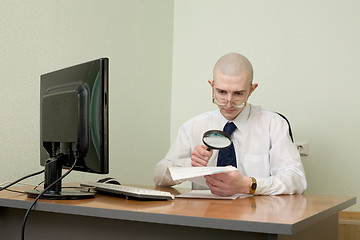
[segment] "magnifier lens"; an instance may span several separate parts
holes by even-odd
[[[225,137],[220,135],[212,135],[208,137],[203,138],[205,139],[204,140],[207,144],[211,146],[215,146],[217,148],[222,148],[226,147],[230,144],[231,144],[229,140]]]
[[[206,132],[205,132],[203,136],[203,141],[206,146],[213,149],[218,149],[218,150],[227,148],[228,147],[231,145],[231,140],[229,135],[225,132],[217,130],[211,130]]]

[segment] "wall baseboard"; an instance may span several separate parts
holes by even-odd
[[[341,240],[351,240],[360,239],[360,212],[359,212],[340,211],[338,219],[339,219],[339,232],[338,230],[339,235],[338,239]]]

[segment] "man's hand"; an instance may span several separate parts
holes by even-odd
[[[203,167],[207,166],[209,160],[213,153],[213,149],[207,150],[207,147],[203,145],[197,145],[194,149],[192,153],[191,159],[191,163],[193,167]]]
[[[212,193],[216,195],[223,196],[231,196],[235,194],[243,193],[245,194],[249,194],[249,187],[251,183],[251,178],[242,175],[237,171],[235,170],[233,171],[205,176],[206,182]]]

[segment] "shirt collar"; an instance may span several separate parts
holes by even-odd
[[[242,132],[246,126],[246,124],[250,114],[251,106],[248,102],[243,110],[233,121],[239,131]],[[223,128],[227,122],[230,122],[221,114],[220,109],[218,112],[221,117],[220,116],[220,120],[221,128]]]

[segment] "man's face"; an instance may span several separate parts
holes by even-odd
[[[248,98],[258,85],[254,84],[251,85],[248,79],[248,74],[244,73],[237,76],[231,76],[225,75],[220,72],[216,72],[214,76],[214,81],[208,81],[213,88],[214,97],[219,101],[226,103],[225,105],[218,105],[220,111],[225,118],[230,121],[235,119],[242,111],[244,107],[240,108],[234,106],[240,105],[244,102],[246,102]]]

